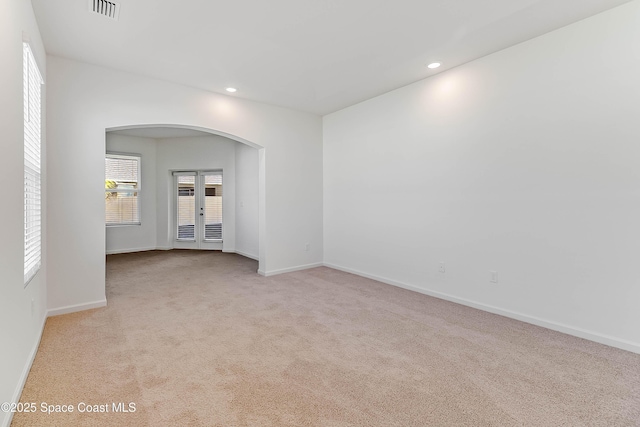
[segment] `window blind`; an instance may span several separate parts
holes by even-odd
[[[24,113],[24,281],[26,285],[37,272],[41,265],[41,232],[42,228],[41,219],[41,87],[43,81],[30,47],[28,43],[23,43],[23,87],[24,95],[23,99]]]

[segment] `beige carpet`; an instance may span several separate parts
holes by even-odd
[[[640,356],[326,268],[319,268],[267,278],[256,275],[257,262],[236,255],[217,252],[173,251],[108,256],[107,269],[108,308],[49,318],[41,345],[22,396],[21,402],[75,405],[74,414],[16,414],[13,426],[286,426],[621,426],[640,425]],[[108,406],[110,413],[77,412],[79,403]],[[135,403],[136,412],[113,413],[112,402]]]

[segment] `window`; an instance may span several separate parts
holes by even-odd
[[[140,181],[140,156],[126,155],[107,154],[105,158],[105,202],[106,226],[121,225],[140,225],[140,205],[139,201],[141,188]]]
[[[34,277],[41,265],[41,132],[41,87],[43,81],[39,71],[30,47],[28,43],[23,43],[24,137],[24,280],[25,286]]]

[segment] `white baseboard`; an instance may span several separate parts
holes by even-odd
[[[258,274],[262,275],[266,277],[292,272],[309,269],[323,266],[324,264],[321,262],[315,263],[303,265],[282,269],[266,271],[262,270],[258,270]]]
[[[161,250],[166,251],[175,249],[172,247],[141,247],[139,248],[115,249],[105,251],[107,255],[131,253],[149,251],[157,250]],[[227,253],[236,253],[251,259],[257,260],[260,258],[256,255],[250,254],[245,252],[232,249],[228,250],[223,249],[222,252]],[[219,249],[213,249],[216,250],[221,250]]]
[[[38,337],[29,355],[21,374],[12,398],[11,402],[15,403],[19,402],[21,395],[38,350],[42,337],[47,318],[46,313],[43,318]],[[7,412],[4,417],[4,418],[0,424],[3,427],[9,427],[13,418],[13,412]]]
[[[233,252],[236,253],[240,255],[254,260],[259,261],[259,257],[256,255],[249,254],[245,252],[236,250]]]
[[[107,250],[106,253],[107,255],[116,254],[130,253],[137,252],[149,251],[159,249],[155,246],[153,247],[129,248],[125,249],[117,249]]]
[[[105,307],[107,304],[106,297],[105,299],[93,302],[74,305],[57,308],[48,310],[47,317],[49,317],[66,314],[97,308]]]
[[[536,317],[481,303],[432,290],[418,287],[383,277],[373,275],[352,269],[329,263],[322,264],[327,267],[364,277],[384,283],[456,303],[521,321],[574,336],[632,352],[640,354],[640,344],[626,340],[598,333],[556,322],[546,320]]]

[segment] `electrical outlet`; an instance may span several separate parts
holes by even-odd
[[[498,283],[498,275],[497,271],[490,271],[490,282],[493,283]]]
[[[305,251],[308,251],[306,252],[310,251],[310,245],[311,244],[307,243],[305,245]]]
[[[440,262],[439,265],[439,271],[440,273],[444,273],[446,272],[445,263],[446,262]]]

